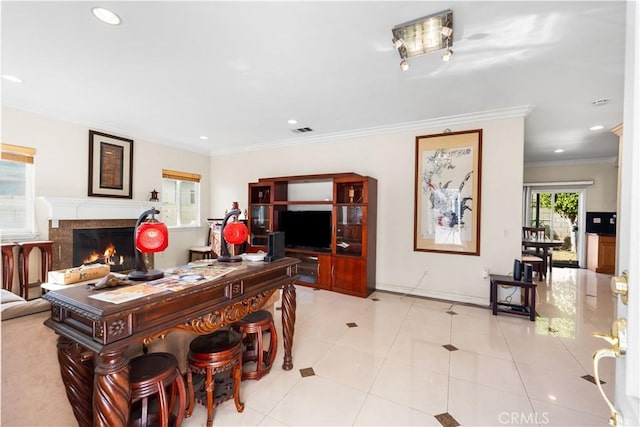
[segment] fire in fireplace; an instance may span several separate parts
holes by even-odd
[[[73,229],[73,266],[92,263],[100,263],[109,265],[112,272],[131,270],[135,268],[134,227],[116,227],[112,228]]]

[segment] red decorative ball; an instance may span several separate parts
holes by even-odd
[[[226,224],[223,232],[223,236],[226,241],[231,244],[241,244],[247,239],[248,235],[248,230],[244,223],[240,222],[231,222]]]

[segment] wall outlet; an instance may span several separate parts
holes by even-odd
[[[489,269],[485,268],[483,268],[482,271],[482,275],[483,279],[487,279],[489,276]]]

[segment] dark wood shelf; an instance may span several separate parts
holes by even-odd
[[[272,204],[277,205],[333,205],[333,201],[332,200],[326,201],[315,201],[311,200],[313,201],[276,201]]]

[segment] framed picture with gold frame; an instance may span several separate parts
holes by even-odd
[[[88,196],[125,198],[132,199],[133,146],[133,140],[89,130],[89,165]]]
[[[414,251],[436,252],[467,255],[480,255],[481,168],[482,160],[482,129],[444,133],[416,137],[414,220]]]

